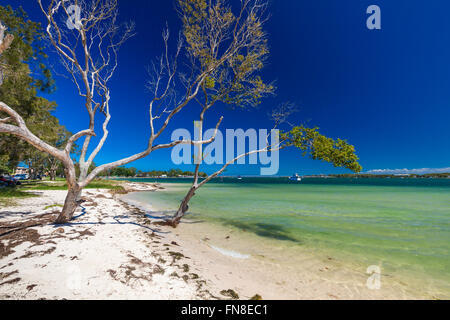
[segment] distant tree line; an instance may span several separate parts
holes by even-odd
[[[430,178],[450,178],[450,173],[436,173],[434,174],[427,174],[420,176],[415,175],[417,176],[415,177]]]
[[[391,178],[450,178],[450,173],[433,173],[431,174],[425,174],[421,175],[417,174],[388,175],[366,174],[340,174],[330,175],[327,177],[338,178]]]
[[[188,171],[183,171],[179,169],[172,169],[168,171],[158,170],[154,170],[146,172],[137,169],[133,167],[118,167],[107,171],[103,173],[103,177],[107,176],[114,177],[158,177],[165,176],[173,178],[176,177],[190,177],[194,176],[194,172]],[[201,173],[201,177],[205,177],[208,175],[205,173]]]

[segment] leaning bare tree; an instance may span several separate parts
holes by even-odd
[[[303,156],[309,156],[311,159],[324,161],[332,164],[336,167],[340,167],[348,169],[354,172],[359,172],[363,169],[358,162],[359,158],[355,153],[355,147],[349,144],[345,140],[328,138],[320,133],[318,128],[309,128],[303,125],[295,126],[289,123],[289,116],[296,112],[295,105],[288,103],[284,103],[274,109],[270,115],[274,125],[270,133],[267,134],[265,143],[259,148],[241,153],[234,158],[226,162],[220,169],[206,177],[200,178],[199,173],[200,167],[206,155],[202,152],[201,148],[198,148],[197,163],[195,168],[194,179],[192,184],[173,217],[166,222],[176,228],[188,211],[190,202],[198,190],[223,173],[231,165],[241,159],[255,154],[275,152],[292,147],[299,149]],[[279,129],[283,125],[289,129],[283,130]]]
[[[203,136],[203,126],[207,111],[220,102],[242,107],[259,105],[261,99],[274,92],[274,86],[270,83],[265,83],[259,74],[265,63],[269,53],[267,42],[267,36],[263,28],[267,18],[266,12],[267,6],[267,1],[257,1],[241,0],[241,9],[234,13],[227,1],[180,1],[182,16],[188,47],[195,54],[191,54],[191,66],[196,66],[201,70],[209,68],[209,63],[216,60],[220,52],[226,51],[230,42],[237,44],[232,47],[235,53],[228,58],[227,62],[221,65],[209,74],[205,82],[201,86],[201,91],[194,100],[202,107],[198,126],[200,130],[199,137]],[[230,160],[219,170],[203,179],[199,177],[200,166],[205,156],[199,146],[196,156],[196,163],[193,183],[181,203],[175,215],[167,223],[176,227],[189,209],[189,203],[199,189],[213,179],[219,176],[231,165],[243,158],[253,154],[275,152],[285,148],[293,146],[303,151],[304,155],[309,154],[311,158],[330,162],[337,166],[344,167],[357,171],[362,170],[357,161],[354,147],[341,140],[334,140],[321,135],[316,128],[308,128],[304,126],[296,126],[276,137],[269,143],[270,135],[282,124],[287,122],[287,118],[296,110],[292,103],[285,103],[273,110],[271,115],[274,122],[273,130],[267,137],[266,146],[259,149],[245,152]],[[191,10],[183,8],[188,3]]]
[[[241,0],[241,7],[234,11],[227,1],[215,1],[180,1],[180,10],[183,22],[191,60],[191,65],[201,70],[208,69],[211,62],[217,60],[220,53],[226,50],[230,42],[235,53],[227,57],[228,61],[209,74],[207,80],[202,84],[200,92],[195,101],[201,106],[201,110],[198,128],[200,137],[203,137],[203,127],[206,114],[209,110],[220,102],[240,107],[254,106],[258,105],[263,97],[273,94],[275,89],[272,83],[265,83],[259,74],[265,65],[269,52],[267,35],[263,28],[267,18],[267,1],[259,1]],[[225,169],[240,157],[229,163],[220,170],[200,182],[199,177],[200,165],[204,157],[200,147],[198,149],[193,183],[174,217],[169,222],[172,226],[177,226],[189,208],[188,204],[194,196],[196,191],[208,182],[225,171]],[[183,5],[193,6],[191,2],[195,3],[191,10],[185,9]]]
[[[217,100],[224,99],[229,102],[254,99],[272,90],[270,86],[266,86],[259,77],[248,77],[245,81],[256,90],[250,96],[241,83],[234,81],[235,74],[243,73],[261,63],[260,59],[264,54],[265,42],[255,41],[261,31],[259,13],[266,8],[265,2],[260,0],[241,0],[240,13],[236,16],[232,15],[230,7],[221,0],[208,1],[204,0],[178,0],[178,6],[184,25],[175,54],[171,56],[168,51],[169,31],[165,29],[163,36],[165,51],[153,68],[154,79],[149,83],[154,97],[149,104],[149,135],[148,144],[141,152],[119,160],[99,166],[89,173],[89,168],[101,150],[108,136],[108,125],[111,120],[110,105],[111,93],[109,87],[109,82],[118,66],[118,50],[133,33],[133,25],[118,25],[117,0],[50,0],[46,6],[42,0],[36,0],[47,21],[46,33],[51,44],[61,59],[62,64],[73,81],[89,117],[89,123],[87,128],[71,136],[65,146],[59,150],[39,138],[30,131],[22,117],[5,103],[0,102],[0,112],[7,115],[0,119],[0,132],[15,135],[59,160],[63,164],[69,191],[62,211],[55,223],[67,223],[73,216],[82,190],[101,173],[146,157],[154,151],[182,144],[200,145],[213,142],[215,136],[206,141],[179,140],[158,144],[157,140],[167,128],[171,120],[191,103],[202,90],[214,88],[213,79],[218,78],[222,80]],[[80,138],[84,138],[79,161],[80,173],[76,175],[75,164],[70,155],[71,148]],[[184,47],[188,57],[186,72],[182,73],[178,71],[178,59]],[[102,122],[102,131],[99,141],[93,147],[93,151],[88,154],[95,132],[97,119]],[[260,57],[247,56],[243,53],[255,46],[261,48]],[[232,26],[231,33],[221,34],[221,25]],[[181,79],[184,88],[180,93],[175,83],[175,79]],[[209,31],[214,35],[206,41],[201,35]],[[216,132],[222,121],[222,117],[217,123]]]
[[[288,142],[288,137],[286,136],[280,141],[279,131],[276,131],[279,125],[285,122],[285,120],[293,111],[292,104],[286,103],[273,111],[272,117],[274,120],[275,124],[271,132],[266,137],[266,144],[261,148],[245,152],[228,161],[218,170],[214,173],[200,179],[200,174],[199,174],[201,165],[205,158],[209,154],[204,154],[201,148],[198,148],[196,156],[196,161],[193,182],[187,193],[181,202],[178,209],[172,218],[167,220],[167,224],[175,228],[179,225],[182,219],[187,213],[189,209],[189,203],[196,194],[197,191],[209,182],[219,176],[231,165],[243,158],[256,154],[263,153],[276,152],[289,146]],[[270,138],[272,142],[268,142]],[[201,119],[204,120],[204,115]]]

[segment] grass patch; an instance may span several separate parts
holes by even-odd
[[[46,191],[61,190],[63,191],[68,190],[67,182],[63,179],[57,179],[57,181],[42,181],[38,180],[22,181],[22,185],[13,188],[9,187],[4,188],[0,188],[0,206],[11,206],[15,204],[15,200],[25,198],[35,197],[38,196],[25,191]],[[125,189],[122,187],[120,182],[115,181],[97,180],[88,185],[85,189],[106,189],[118,194],[126,193]],[[54,205],[45,208],[44,210],[54,207],[62,207],[62,205]]]
[[[126,194],[128,193],[124,187],[119,185],[116,185],[111,188],[110,187],[111,193],[116,194]]]
[[[22,191],[18,188],[15,188],[8,187],[4,188],[0,188],[0,204],[3,206],[10,206],[14,204],[17,199],[36,197],[36,195]]]
[[[50,205],[45,207],[44,210],[44,211],[52,208],[58,207],[62,208],[64,206],[60,204],[53,204],[55,205]]]
[[[66,181],[58,181],[58,180],[54,182],[44,181],[28,181],[24,182],[20,188],[24,190],[36,190],[40,191],[51,190],[67,190],[68,188]],[[111,181],[99,180],[101,181],[94,181],[88,185],[85,189],[102,189],[115,190],[118,188],[122,188],[117,182]]]
[[[31,181],[29,182],[23,182],[21,187],[20,185],[20,189],[25,190],[36,190],[40,191],[51,190],[67,190],[67,184],[63,183],[64,182],[51,184],[44,182]]]
[[[89,184],[86,188],[89,189],[105,189],[116,190],[119,188],[123,189],[123,187],[121,185],[114,181],[110,181],[102,180],[100,181],[95,181]]]

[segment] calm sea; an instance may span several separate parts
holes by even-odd
[[[381,265],[386,274],[406,280],[410,279],[421,280],[429,289],[431,295],[434,291],[438,296],[450,297],[450,179],[305,179],[300,183],[290,182],[285,178],[245,178],[241,179],[225,178],[218,179],[204,187],[191,202],[190,217],[200,219],[250,233],[278,247],[283,245],[290,249],[298,247],[308,248],[319,253],[332,254],[352,264],[363,266]],[[139,179],[138,181],[172,183],[167,191],[152,193],[138,193],[131,196],[136,200],[146,202],[159,209],[170,212],[176,209],[189,186],[188,181],[181,179]]]

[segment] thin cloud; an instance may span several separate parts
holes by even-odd
[[[417,174],[422,175],[422,174],[443,173],[450,173],[450,167],[446,167],[448,168],[432,168],[410,169],[378,169],[367,171],[368,174]]]

